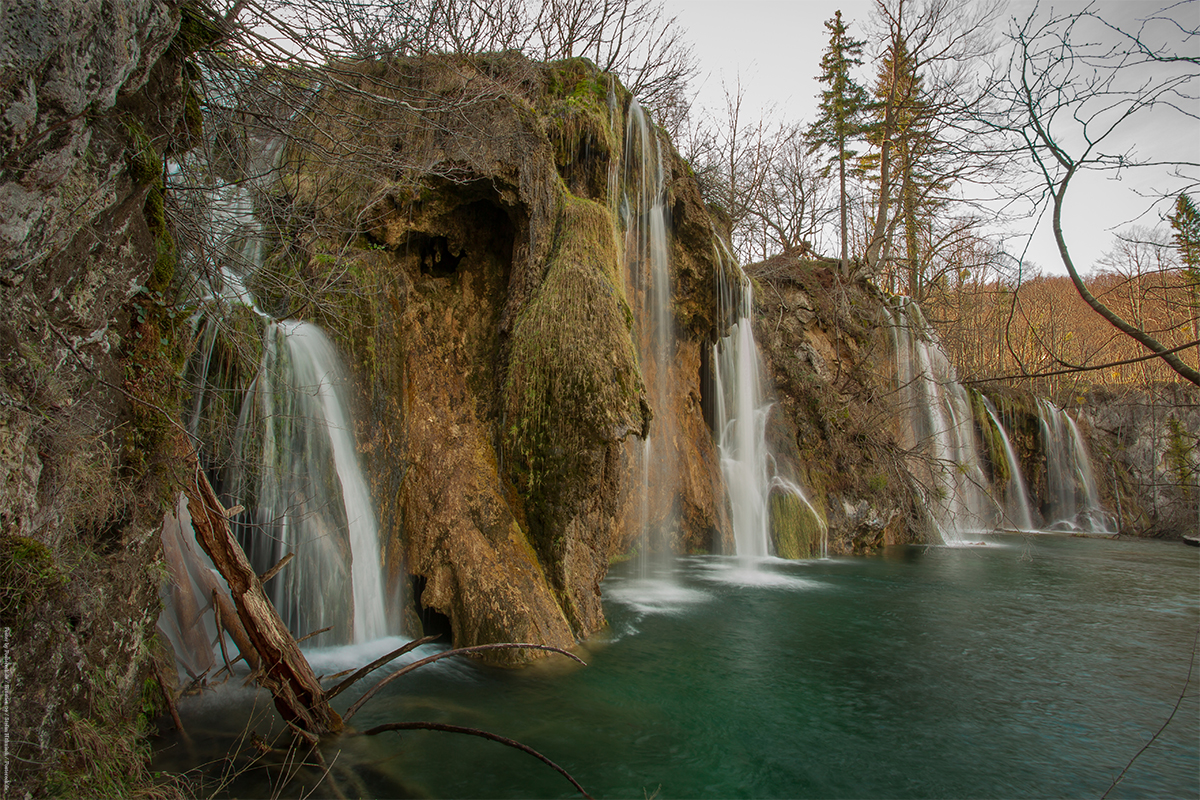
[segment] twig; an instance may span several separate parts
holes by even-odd
[[[404,722],[400,723],[386,723],[364,731],[362,735],[372,736],[389,731],[412,730],[432,730],[472,735],[492,740],[520,750],[537,758],[561,774],[579,791],[582,796],[591,800],[591,796],[586,791],[567,771],[537,751],[517,741],[485,731],[473,728],[430,722]]]
[[[296,640],[297,645],[298,644],[318,635],[332,630],[334,626],[333,625],[311,632]]]
[[[433,635],[414,640],[406,644],[402,647],[383,656],[358,670],[350,677],[343,681],[326,693],[327,700],[331,700],[363,677],[381,666],[422,645],[436,640],[441,635]]]
[[[183,726],[176,704],[169,689],[163,679],[161,671],[158,664],[154,663],[152,667],[154,677],[157,682],[171,717],[176,728],[185,739],[189,736]]]
[[[212,589],[212,605],[214,612],[214,620],[219,644],[224,663],[224,668],[232,677],[232,668],[227,653],[224,638],[222,619],[220,607],[217,601],[217,589]],[[215,680],[216,674],[213,675]]]
[[[425,658],[408,665],[380,681],[351,706],[343,717],[343,722],[348,722],[366,702],[388,683],[416,669],[446,657],[500,649],[534,649],[558,653],[566,656],[586,666],[586,662],[565,650],[553,646],[524,643],[500,643],[473,646],[448,650]]]
[[[278,572],[292,560],[295,555],[293,551],[284,556],[273,566],[259,577],[260,583],[265,584],[278,574]],[[231,511],[234,509],[228,509],[227,514]],[[239,505],[233,508],[241,508]]]
[[[1130,760],[1101,797],[1104,800],[1122,779],[1133,764],[1142,754],[1159,736],[1166,728],[1172,720],[1181,704],[1186,694],[1195,664],[1197,646],[1200,642],[1200,627],[1197,631],[1194,641],[1187,677],[1179,696],[1171,713],[1166,720],[1150,739]]]

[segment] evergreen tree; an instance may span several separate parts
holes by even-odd
[[[1200,212],[1187,194],[1180,194],[1177,199],[1174,213],[1168,216],[1171,226],[1175,231],[1172,239],[1179,251],[1182,264],[1193,282],[1200,279]]]
[[[1173,240],[1179,252],[1191,297],[1193,338],[1200,341],[1200,213],[1187,194],[1180,194],[1177,199],[1174,213],[1168,216],[1169,222],[1174,231]],[[1197,365],[1200,369],[1200,345],[1197,347]]]
[[[941,198],[950,181],[931,168],[940,144],[931,127],[935,110],[926,96],[915,58],[910,53],[904,38],[896,36],[891,41],[880,65],[874,89],[873,122],[863,126],[864,137],[876,150],[859,161],[862,170],[877,172],[881,205],[887,225],[874,268],[890,272],[892,241],[896,227],[902,222],[908,294],[916,300],[922,299],[924,278],[920,234],[944,203]],[[894,204],[898,211],[888,219],[886,209]]]
[[[833,151],[826,174],[835,162],[838,166],[841,248],[841,271],[844,276],[849,275],[846,175],[847,163],[858,154],[849,148],[851,140],[861,135],[860,119],[869,102],[866,90],[854,80],[849,70],[861,64],[863,42],[850,38],[839,9],[833,18],[824,23],[830,34],[830,43],[821,60],[821,73],[817,80],[829,86],[820,95],[819,115],[806,132],[810,154],[824,147]]]

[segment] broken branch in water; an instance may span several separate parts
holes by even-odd
[[[517,741],[485,731],[473,728],[429,722],[404,722],[400,723],[386,723],[364,731],[362,735],[370,736],[389,731],[412,730],[433,730],[472,735],[492,740],[523,751],[537,758],[561,774],[579,791],[582,796],[591,800],[591,796],[585,790],[567,771],[537,751]]]
[[[326,693],[326,699],[331,700],[363,677],[376,669],[424,644],[431,642],[437,639],[440,635],[433,635],[411,641],[400,648],[385,655],[358,670],[351,676],[334,687]]]
[[[523,643],[497,643],[458,648],[433,655],[412,663],[383,679],[370,689],[351,706],[342,718],[342,722],[348,722],[366,702],[388,683],[418,668],[450,656],[461,655],[498,649],[534,649],[558,653],[566,656],[585,666],[586,662],[567,651],[554,646]]]

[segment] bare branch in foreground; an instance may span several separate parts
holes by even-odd
[[[412,730],[433,730],[479,736],[523,751],[537,758],[561,774],[579,791],[582,796],[591,800],[591,796],[584,789],[568,772],[545,756],[524,744],[480,729],[430,722],[404,722],[400,723],[386,723],[364,731],[362,735],[370,736],[389,731]]]

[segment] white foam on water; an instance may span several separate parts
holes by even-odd
[[[620,604],[642,614],[682,614],[688,607],[711,600],[711,595],[701,590],[683,586],[667,581],[643,579],[610,579],[605,586],[605,596],[609,601]]]

